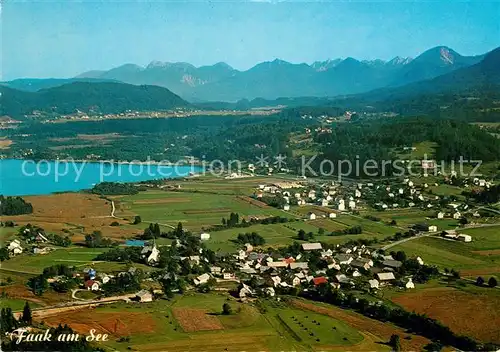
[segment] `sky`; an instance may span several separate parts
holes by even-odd
[[[388,60],[396,56],[416,56],[433,46],[446,45],[463,55],[481,54],[500,46],[500,1],[346,1],[294,2],[285,0],[223,1],[116,1],[25,1],[5,0],[2,5],[1,22],[1,54],[2,80],[19,78],[72,77],[88,70],[106,70],[129,62],[144,66],[154,60],[173,62],[188,62],[196,66],[209,65],[222,61],[240,70],[245,70],[262,61],[271,61],[277,58],[295,63],[320,61],[332,58],[382,59]]]

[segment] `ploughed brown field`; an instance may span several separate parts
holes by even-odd
[[[12,220],[20,225],[25,225],[29,223],[34,224],[43,228],[48,232],[58,233],[64,235],[69,233],[62,230],[69,231],[71,240],[74,242],[84,241],[85,234],[91,233],[95,230],[100,230],[104,236],[116,239],[131,237],[137,233],[137,229],[114,226],[109,226],[112,222],[117,221],[122,224],[127,224],[127,222],[111,217],[111,203],[94,194],[76,193],[65,193],[39,196],[30,196],[22,197],[33,205],[34,211],[32,214],[5,217],[5,220]]]
[[[109,334],[117,337],[126,336],[135,333],[153,333],[157,330],[156,322],[149,313],[127,312],[102,312],[98,310],[86,308],[86,309],[59,314],[43,318],[44,322],[51,326],[56,326],[60,324],[66,324],[78,333],[83,334],[88,334],[91,329],[96,329],[96,331]]]
[[[9,149],[10,146],[13,142],[11,140],[4,138],[0,138],[0,149]]]
[[[397,334],[401,336],[401,346],[403,351],[419,351],[431,341],[421,336],[415,335],[411,335],[411,341],[404,338],[407,334],[404,329],[366,317],[360,314],[333,306],[328,305],[318,305],[301,300],[293,299],[290,303],[296,308],[312,311],[321,314],[329,316],[336,319],[341,320],[361,332],[366,339],[359,344],[351,347],[348,350],[355,351],[380,350],[380,343],[386,343],[390,338],[392,334]]]
[[[496,294],[474,294],[451,288],[435,288],[406,294],[391,299],[396,303],[408,310],[426,314],[430,317],[438,320],[449,327],[452,331],[462,334],[467,335],[484,342],[500,343],[500,295]]]
[[[60,303],[67,301],[71,301],[70,294],[65,295],[59,294],[53,291],[48,291],[43,294],[43,296],[37,296],[24,284],[15,284],[2,287],[0,291],[5,293],[9,298],[22,300],[35,303],[41,306],[48,306]],[[2,279],[16,273],[11,273],[7,271],[1,273]]]
[[[265,203],[247,196],[238,196],[237,199],[243,202],[248,203],[261,208],[269,208],[270,206]]]
[[[200,309],[182,308],[174,308],[173,311],[174,316],[182,328],[186,332],[192,332],[210,330],[220,330],[224,329],[222,324],[216,316],[207,314],[205,310]]]

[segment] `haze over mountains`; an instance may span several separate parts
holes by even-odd
[[[316,62],[311,65],[303,64],[294,64],[278,59],[273,61],[260,63],[246,71],[239,71],[224,63],[220,63],[210,66],[196,67],[187,63],[164,63],[155,61],[144,67],[128,64],[102,72],[93,71],[81,74],[76,78],[92,78],[116,80],[132,84],[146,84],[163,86],[186,99],[193,101],[236,101],[244,98],[249,99],[259,98],[272,99],[280,97],[317,96],[330,96],[360,93],[379,88],[391,86],[399,86],[436,77],[479,62],[484,56],[462,56],[452,49],[443,46],[430,49],[414,59],[397,57],[387,62],[380,60],[360,61],[350,57],[343,60],[339,59]]]
[[[311,65],[290,63],[279,60],[259,64],[247,71],[237,71],[223,63],[198,68],[186,63],[169,64],[154,62],[144,69],[134,65],[127,65],[104,72],[93,72],[94,77],[81,77],[70,79],[20,79],[1,84],[2,102],[2,114],[18,118],[30,116],[35,110],[50,114],[67,114],[79,111],[93,113],[121,113],[127,110],[142,111],[167,110],[191,105],[183,97],[189,96],[191,102],[195,101],[198,107],[212,109],[235,109],[244,110],[255,107],[276,105],[297,106],[341,106],[352,108],[363,108],[367,106],[377,106],[384,111],[397,111],[402,108],[417,113],[426,110],[429,105],[433,109],[447,103],[445,96],[459,95],[466,98],[473,97],[482,98],[500,93],[500,47],[482,56],[464,57],[447,48],[441,47],[430,50],[413,60],[398,58],[385,63],[379,60],[363,62],[350,58],[343,60],[331,60]],[[202,100],[211,101],[201,104]]]
[[[155,85],[167,88],[174,93],[191,102],[216,101],[234,102],[243,99],[293,97],[315,96],[319,97],[357,94],[381,88],[396,87],[437,77],[480,62],[484,56],[463,56],[448,47],[440,46],[428,50],[414,59],[398,57],[388,61],[378,60],[368,60],[360,61],[352,58],[318,61],[311,64],[294,64],[278,59],[268,62],[262,62],[245,71],[239,71],[224,63],[207,66],[196,67],[188,63],[173,63],[154,61],[145,67],[132,64],[127,64],[105,71],[91,71],[83,73],[72,79],[61,80],[55,79],[42,80],[21,79],[3,83],[12,88],[33,91],[76,81],[117,81],[137,85]]]

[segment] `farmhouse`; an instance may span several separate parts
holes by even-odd
[[[342,284],[349,283],[352,281],[344,274],[338,274],[340,275],[336,275],[335,277],[338,282]]]
[[[352,266],[356,268],[362,268],[366,270],[367,270],[371,267],[370,266],[369,264],[359,260],[354,260],[349,264]]]
[[[378,289],[379,287],[379,281],[375,279],[370,279],[372,280],[368,280],[368,282],[370,286],[371,289]]]
[[[197,277],[193,280],[195,285],[197,286],[200,285],[207,283],[210,278],[210,274],[209,276],[208,272]]]
[[[402,266],[402,262],[401,261],[393,260],[384,260],[382,264],[387,267],[396,269]]]
[[[137,301],[142,302],[151,302],[153,299],[152,294],[147,290],[142,290],[138,292],[137,293],[135,297]]]
[[[317,250],[321,250],[322,248],[322,247],[321,243],[304,243],[302,244],[302,248],[304,251]]]
[[[211,274],[217,275],[221,274],[222,268],[218,266],[211,266],[210,269]]]
[[[253,296],[254,294],[254,293],[251,287],[243,283],[241,288],[239,292],[239,297],[241,298],[245,298],[248,296]]]
[[[271,268],[286,268],[288,265],[289,264],[285,261],[279,261],[273,262],[271,261],[267,263],[267,266]]]
[[[308,214],[308,219],[311,220],[315,220],[316,218],[316,214],[311,212],[309,213]]]
[[[460,234],[457,236],[457,240],[465,242],[470,242],[472,241],[472,237],[469,235],[464,234]]]
[[[42,248],[36,247],[33,248],[33,253],[36,254],[45,254],[49,253],[51,249],[49,248],[51,247],[44,247]]]
[[[19,254],[23,252],[23,249],[19,240],[16,239],[12,241],[7,248],[9,252],[15,255],[15,254]]]
[[[394,273],[390,272],[382,272],[377,274],[378,280],[382,282],[387,281],[395,280],[395,278]]]
[[[291,270],[300,269],[308,269],[308,263],[306,262],[293,262],[289,264]]]
[[[223,279],[227,280],[231,280],[235,279],[235,277],[234,273],[225,272],[224,274],[223,272]]]
[[[313,282],[315,286],[318,286],[322,284],[326,284],[328,281],[326,277],[322,276],[321,277],[317,277],[313,279]]]
[[[345,254],[338,254],[333,258],[341,265],[346,265],[350,264],[353,260],[353,258],[351,255]]]
[[[87,290],[96,291],[98,291],[100,288],[99,282],[92,280],[88,280],[86,281],[85,281],[84,285]]]
[[[201,233],[200,236],[200,240],[205,241],[205,240],[209,240],[210,238],[210,234],[208,233]]]

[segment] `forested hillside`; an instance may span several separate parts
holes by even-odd
[[[136,86],[128,84],[105,82],[94,83],[84,82],[76,82],[69,84],[33,92],[20,91],[3,86],[1,87],[2,99],[2,115],[7,115],[16,118],[22,118],[27,114],[31,114],[35,111],[58,114],[68,114],[77,112],[110,113],[120,113],[128,110],[137,111],[164,110],[180,107],[185,107],[190,105],[182,99],[165,88],[154,86]]]

